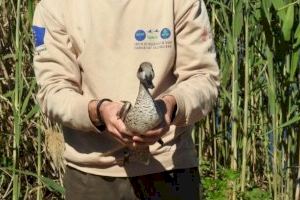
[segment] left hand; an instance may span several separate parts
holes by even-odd
[[[132,138],[133,143],[133,147],[137,148],[143,146],[147,146],[152,145],[158,141],[164,134],[168,132],[170,127],[172,115],[175,107],[176,105],[176,101],[174,97],[170,95],[166,95],[162,99],[156,100],[157,102],[161,101],[162,105],[165,109],[163,122],[158,126],[155,128],[146,132],[145,134],[141,135],[134,135]]]

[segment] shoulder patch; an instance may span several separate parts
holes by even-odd
[[[45,28],[43,27],[36,26],[32,26],[33,35],[34,37],[35,47],[38,47],[44,44]]]

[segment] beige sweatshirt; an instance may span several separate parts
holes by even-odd
[[[211,109],[217,97],[218,77],[219,73],[214,46],[207,13],[204,2],[199,0],[54,0],[43,0],[37,5],[34,17],[33,28],[35,39],[35,45],[34,68],[39,88],[37,96],[43,111],[50,119],[58,122],[62,125],[65,139],[65,158],[68,165],[85,172],[100,175],[121,177],[143,175],[178,168],[194,167],[198,165],[194,144],[191,135],[191,131],[194,123],[204,117]],[[168,94],[174,96],[177,102],[177,110],[175,120],[168,133],[163,136],[164,146],[157,144],[150,146],[151,156],[150,164],[146,165],[136,162],[129,162],[124,166],[120,164],[124,157],[124,153],[130,151],[119,143],[108,133],[98,131],[91,122],[88,112],[88,103],[93,99],[109,98],[115,101],[125,100],[134,102],[138,92],[139,82],[136,75],[139,64],[145,61],[151,62],[154,66],[155,76],[154,81],[155,89],[151,92],[154,97]]]

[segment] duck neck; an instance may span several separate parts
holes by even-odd
[[[150,99],[154,100],[153,99],[147,87],[142,83],[140,83],[139,88],[138,98],[145,99]]]

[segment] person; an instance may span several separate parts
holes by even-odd
[[[207,10],[203,0],[158,0],[154,1],[142,0],[104,0],[100,1],[60,0],[41,0],[36,7],[33,23],[33,30],[35,42],[34,69],[39,88],[37,96],[42,111],[52,120],[61,124],[65,142],[64,158],[67,166],[64,181],[67,199],[75,200],[80,199],[93,200],[110,199],[114,200],[121,199],[200,199],[200,178],[198,170],[198,162],[194,143],[191,134],[194,124],[209,113],[218,97],[219,71]],[[164,122],[143,136],[128,132],[124,123],[117,115],[123,105],[122,100],[134,102],[138,92],[138,82],[136,72],[140,64],[146,61],[152,63],[155,73],[154,83],[155,87],[151,94],[157,100],[163,101],[166,109]],[[146,164],[130,160],[130,155],[138,149],[149,146],[151,154],[150,163]]]

